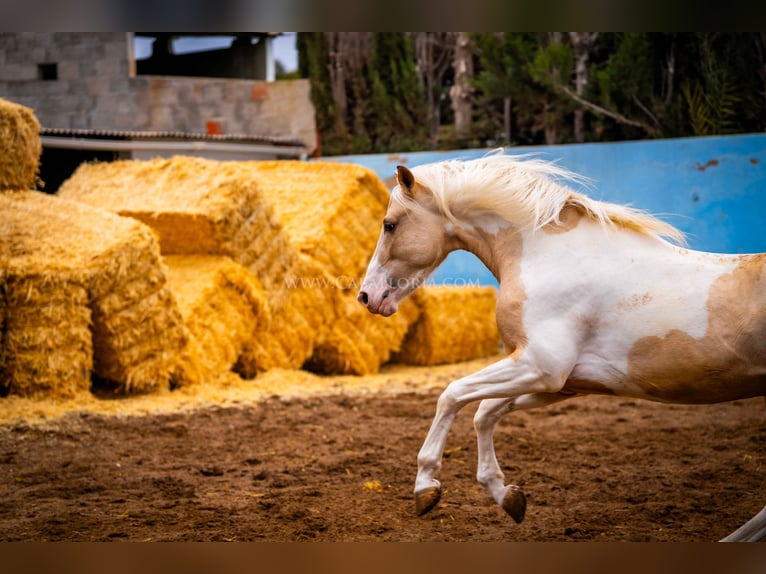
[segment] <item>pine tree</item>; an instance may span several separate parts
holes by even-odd
[[[499,132],[504,143],[509,144],[516,138],[513,132],[512,115],[515,101],[527,106],[530,80],[528,66],[536,47],[534,39],[530,34],[506,33],[475,33],[470,35],[476,50],[480,70],[473,82],[484,118],[490,122],[481,129],[487,137],[492,137]],[[502,118],[498,119],[498,109],[502,109]],[[483,125],[480,120],[476,125]]]
[[[428,148],[428,113],[425,92],[417,74],[414,53],[410,39],[404,33],[392,32],[375,32],[373,36],[373,42],[370,66],[371,94],[371,112],[375,124],[370,128],[374,147],[377,152],[400,151],[411,151]]]

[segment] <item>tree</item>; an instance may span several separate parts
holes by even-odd
[[[536,144],[596,140],[604,141],[726,133],[760,132],[766,130],[766,33],[620,33],[566,32],[473,34],[455,33],[298,33],[300,76],[309,78],[323,148],[327,154],[408,151],[446,145],[464,147],[500,137],[508,143]],[[439,129],[451,121],[454,129]]]
[[[657,68],[657,53],[649,35],[644,33],[625,33],[615,35],[616,45],[604,66],[593,75],[598,88],[592,96],[600,102],[598,104],[564,90],[566,94],[596,113],[623,125],[640,130],[643,136],[658,137],[662,132],[662,124],[660,119],[664,114],[662,97],[658,97],[654,82],[654,72]],[[675,61],[671,57],[665,60],[665,65],[669,66],[670,76],[674,76]]]
[[[340,143],[348,137],[333,93],[328,69],[329,51],[324,33],[318,33],[298,33],[296,40],[296,45],[298,52],[298,66],[300,75],[310,81],[312,103],[314,104],[317,129],[321,137],[320,144],[325,151],[334,152],[341,147]]]
[[[528,108],[531,94],[530,86],[531,82],[528,64],[537,48],[536,40],[533,34],[525,34],[503,32],[499,33],[477,33],[470,35],[475,46],[479,70],[473,83],[478,95],[478,99],[481,104],[482,113],[486,114],[491,124],[495,123],[492,116],[497,103],[502,103],[502,139],[510,144],[514,138],[512,123],[514,101],[520,102],[522,107]]]
[[[569,37],[573,48],[575,65],[575,93],[578,97],[583,98],[589,79],[589,62],[593,46],[598,36],[598,32],[569,32]],[[576,142],[580,143],[585,141],[584,127],[584,116],[586,108],[581,106],[574,109],[574,138]]]
[[[428,108],[429,126],[429,139],[432,147],[435,147],[441,121],[441,100],[444,93],[444,79],[454,55],[457,34],[453,32],[416,32],[411,35],[413,42],[416,56],[417,70],[426,92]]]
[[[561,97],[561,92],[568,93],[567,80],[572,76],[573,58],[571,47],[564,43],[562,33],[557,32],[539,34],[539,46],[531,65],[531,76],[541,89],[539,101],[539,108],[535,128],[544,132],[546,144],[550,145],[560,143],[562,128],[566,123],[566,119],[572,111],[572,104]]]
[[[471,83],[474,74],[472,44],[468,33],[460,32],[456,39],[453,63],[454,79],[453,85],[450,89],[451,104],[454,114],[454,133],[457,140],[467,139],[471,133],[473,87]]]
[[[413,49],[409,37],[402,33],[392,32],[375,32],[373,36],[373,41],[370,66],[372,116],[375,123],[370,127],[375,149],[380,152],[424,149],[428,148],[427,115],[427,103],[424,91],[417,74]]]

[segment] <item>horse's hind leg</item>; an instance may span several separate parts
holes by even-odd
[[[496,502],[518,523],[522,522],[526,508],[526,497],[517,485],[505,485],[505,479],[496,457],[493,439],[494,429],[499,421],[507,412],[542,407],[570,398],[578,395],[567,395],[556,393],[534,393],[514,398],[488,399],[481,402],[474,417],[474,427],[477,435],[478,455],[477,478],[478,482],[485,486]]]

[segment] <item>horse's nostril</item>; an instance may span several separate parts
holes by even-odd
[[[382,294],[382,298],[384,299],[388,297],[390,293],[389,290],[387,290]]]
[[[363,292],[360,292],[357,298],[359,302],[365,305],[369,304],[368,303],[368,295],[367,293],[362,291]]]

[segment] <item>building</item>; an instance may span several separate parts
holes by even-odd
[[[95,33],[30,33],[0,33],[0,96],[33,108],[43,127],[42,179],[46,182],[46,191],[55,191],[62,180],[82,161],[120,157],[167,156],[181,154],[227,159],[306,158],[313,153],[318,142],[308,80],[269,81],[274,79],[274,56],[270,46],[274,33],[236,34],[230,48],[187,55],[174,55],[170,46],[171,36],[163,33],[138,33],[155,38],[151,57],[137,62],[133,50],[135,33],[115,32]]]

